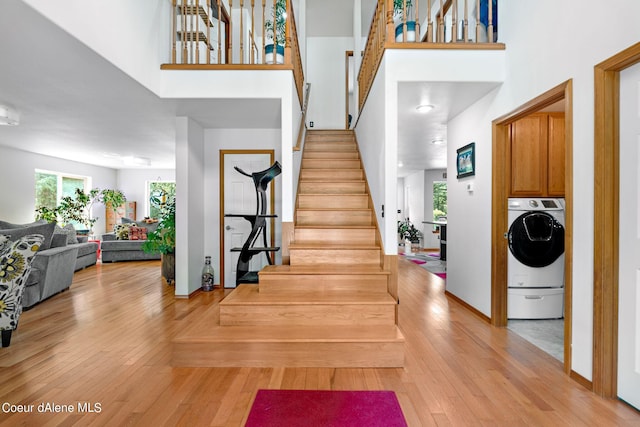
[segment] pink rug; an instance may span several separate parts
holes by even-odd
[[[254,401],[245,427],[265,427],[274,426],[281,427],[285,426],[290,427],[300,426],[311,427],[380,427],[407,426],[395,393],[391,391],[317,391],[295,390],[259,390]]]
[[[446,273],[432,273],[443,279],[444,280],[446,280]]]
[[[410,261],[414,263],[419,265],[427,263],[426,262],[426,261],[418,259],[411,259]]]

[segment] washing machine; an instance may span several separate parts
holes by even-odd
[[[564,231],[565,218],[564,209],[564,199],[554,198],[509,198],[508,203],[508,243],[509,249],[507,266],[508,270],[508,308],[507,318],[512,319],[539,319],[562,318],[564,310]]]

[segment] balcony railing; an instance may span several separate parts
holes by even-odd
[[[385,49],[504,49],[504,44],[497,42],[497,0],[378,0],[370,28],[358,76],[359,90],[359,108],[362,109],[372,85]]]
[[[170,0],[172,7],[171,23],[172,27],[171,54],[171,63],[162,65],[162,69],[289,69],[293,72],[299,98],[302,103],[304,78],[302,63],[293,7],[291,0]]]

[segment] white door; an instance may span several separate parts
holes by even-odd
[[[248,173],[266,170],[271,164],[271,156],[267,154],[225,154],[223,159],[224,173],[224,214],[255,214],[257,204],[255,187],[252,179],[238,172],[233,168],[236,166]],[[224,288],[236,288],[236,270],[239,252],[232,250],[236,248],[241,248],[245,242],[251,230],[251,224],[242,217],[224,217]],[[269,262],[263,253],[252,257],[250,271],[258,271]]]
[[[638,196],[640,186],[640,64],[620,72],[620,174],[619,273],[618,361],[618,397],[639,409],[640,407],[640,200]]]

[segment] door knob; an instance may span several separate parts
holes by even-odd
[[[234,228],[228,225],[224,228],[228,231],[231,230],[235,229]]]

